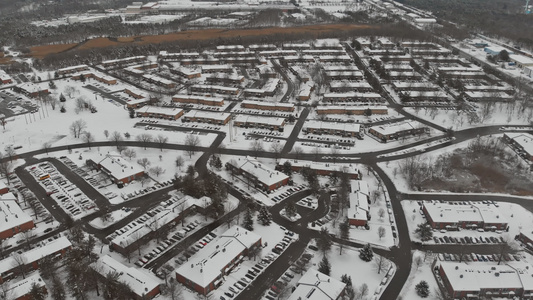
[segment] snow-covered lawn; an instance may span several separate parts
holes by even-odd
[[[342,250],[342,255],[339,255],[340,249],[338,244],[333,244],[328,256],[331,266],[331,272],[330,276],[336,279],[340,280],[342,275],[346,274],[351,277],[354,289],[358,289],[361,285],[366,284],[369,292],[367,298],[370,299],[376,292],[380,294],[384,289],[381,283],[387,273],[388,268],[385,268],[378,274],[376,263],[374,261],[366,262],[359,258],[359,249],[350,247],[344,246]],[[308,265],[311,268],[318,269],[319,264],[322,259],[322,253],[305,250],[309,253],[312,253],[314,256]],[[385,264],[391,267],[395,270],[395,266],[390,261],[386,260]],[[374,258],[376,258],[377,254],[374,254]]]
[[[424,298],[420,297],[416,292],[415,287],[420,281],[425,280],[428,284],[430,293],[428,298],[425,299],[438,299],[437,295],[441,294],[434,275],[431,268],[431,264],[435,258],[435,254],[431,255],[425,253],[420,251],[413,251],[413,262],[411,270],[409,277],[405,283],[402,290],[399,295],[398,299],[411,300],[424,299]],[[421,262],[420,265],[417,266],[416,262],[417,260]]]

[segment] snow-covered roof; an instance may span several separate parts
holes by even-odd
[[[345,288],[346,284],[338,280],[319,272],[314,269],[310,269],[299,279],[297,287],[287,300],[299,300],[303,299],[310,300],[323,300],[328,299],[334,300],[339,298]]]
[[[368,221],[367,213],[369,210],[368,199],[367,195],[366,195],[361,192],[357,191],[357,192],[349,194],[349,206],[347,209],[347,217],[350,219],[359,220],[363,220]]]
[[[203,197],[199,199],[194,198],[190,196],[185,196],[180,198],[174,197],[169,201],[162,202],[160,205],[152,210],[153,217],[151,217],[143,223],[136,221],[132,221],[123,227],[124,231],[122,234],[119,229],[114,233],[121,233],[114,237],[111,241],[113,244],[125,247],[129,246],[149,233],[158,226],[164,226],[177,218],[182,211],[198,203],[203,204],[205,199],[206,203],[211,203],[211,199],[207,197]],[[157,225],[151,226],[155,221]],[[159,207],[160,211],[156,212]]]
[[[304,167],[308,167],[313,170],[318,170],[335,171],[342,172],[348,174],[359,174],[357,167],[351,164],[345,164],[327,163],[307,161],[303,160],[285,159],[280,159],[278,163],[281,166],[288,161],[291,165],[291,166],[300,168]]]
[[[17,202],[16,198],[13,193],[9,192],[0,196],[0,232],[6,231],[21,225],[28,222],[32,221],[32,218],[25,212],[21,209]],[[3,185],[1,182],[0,186]]]
[[[268,186],[270,186],[279,182],[286,180],[288,176],[282,172],[277,171],[272,169],[264,164],[261,163],[257,160],[248,156],[245,158],[239,158],[236,160],[230,160],[230,164],[236,163],[235,167],[255,176],[257,180]]]
[[[323,69],[326,71],[360,71],[358,67],[357,66],[353,66],[335,65],[326,65],[328,66],[323,66]]]
[[[375,110],[383,110],[388,111],[388,107],[386,106],[373,106],[353,105],[327,105],[323,106],[317,106],[316,111],[330,110],[359,111],[363,111],[368,109]]]
[[[303,130],[309,129],[322,130],[320,129],[327,130],[335,130],[349,132],[357,132],[357,133],[361,131],[361,127],[360,124],[346,123],[329,122],[312,120],[309,120],[304,123]]]
[[[407,90],[421,88],[438,90],[438,86],[430,82],[415,82],[395,81],[391,83],[395,89],[403,90]]]
[[[269,126],[273,126],[282,127],[284,124],[285,120],[284,118],[268,117],[259,116],[253,115],[236,115],[233,122],[251,123],[268,125]]]
[[[456,292],[462,291],[477,292],[488,289],[521,289],[523,286],[520,278],[532,277],[530,271],[525,268],[525,264],[514,264],[518,267],[521,266],[522,276],[519,276],[518,271],[509,264],[505,265],[489,264],[476,263],[468,265],[464,263],[443,261],[439,263],[450,284]],[[525,283],[530,286],[532,280],[528,279]],[[528,269],[532,269],[531,265]]]
[[[351,180],[350,183],[351,187],[351,191],[352,193],[357,192],[359,192],[367,196],[370,196],[369,187],[368,182],[367,182],[363,180]]]
[[[512,61],[514,61],[519,64],[526,65],[533,65],[533,59],[525,56],[512,54],[509,56]]]
[[[137,174],[144,171],[142,167],[137,164],[131,164],[128,160],[124,159],[121,155],[115,152],[109,152],[105,155],[96,153],[94,155],[87,157],[104,168],[108,171],[110,175],[118,179],[128,178]]]
[[[508,86],[485,85],[464,85],[463,88],[468,91],[512,91],[513,89],[512,87]]]
[[[168,85],[174,84],[174,82],[165,78],[156,75],[150,74],[147,74],[143,75],[143,78],[149,80],[161,83],[161,84]]]
[[[180,94],[176,94],[172,97],[175,98],[185,99],[192,100],[204,101],[215,102],[224,102],[224,99],[219,97],[209,97],[196,95]]]
[[[102,61],[102,64],[108,64],[123,63],[127,63],[136,62],[137,61],[146,59],[146,56],[136,56],[132,57],[128,57],[119,59],[115,59],[111,60]]]
[[[514,97],[504,92],[496,91],[489,92],[473,91],[466,91],[464,94],[473,99],[478,99],[489,98],[487,99],[499,98],[504,100],[506,99],[508,100],[513,98]]]
[[[383,135],[390,135],[395,134],[400,132],[417,128],[416,126],[423,126],[423,124],[416,122],[403,122],[399,123],[396,123],[388,125],[373,126],[369,128],[369,130],[373,130]]]
[[[496,223],[507,223],[507,219],[502,214],[495,206],[482,204],[480,205],[464,205],[460,204],[454,205],[447,203],[438,203],[424,203],[424,207],[430,216],[433,222],[438,223],[456,223],[465,222],[480,223],[482,222],[491,224]]]
[[[338,88],[343,88],[343,87],[356,89],[359,88],[371,89],[372,88],[370,84],[368,82],[364,81],[358,82],[353,82],[333,81],[330,83],[330,87],[333,89]]]
[[[533,156],[533,135],[528,133],[514,133],[508,132],[510,133],[505,133],[506,136],[512,139],[523,148],[524,151],[531,156]]]
[[[6,294],[8,294],[10,299],[20,299],[24,296],[30,293],[31,289],[34,284],[40,287],[46,286],[44,281],[38,273],[34,273],[26,277],[26,278],[16,282],[10,283],[7,288]]]
[[[319,47],[317,48],[324,47],[333,47],[331,46],[337,47],[341,47],[339,39],[333,38],[329,38],[327,39],[316,39],[313,44],[314,47]]]
[[[245,47],[241,45],[219,45],[218,47],[217,45],[217,50],[245,50]]]
[[[217,121],[224,121],[228,119],[231,115],[230,113],[220,112],[203,111],[197,110],[192,110],[186,113],[185,113],[183,117],[190,118],[202,118],[211,119]]]
[[[83,64],[81,65],[71,66],[64,68],[58,69],[57,71],[61,73],[68,72],[74,72],[78,70],[87,70],[90,68],[87,65]]]
[[[470,67],[457,66],[453,67],[438,67],[437,70],[441,72],[457,72],[455,71],[464,72],[477,72],[481,71],[481,68],[477,67]]]
[[[226,91],[235,92],[239,90],[239,88],[223,86],[221,85],[211,85],[200,84],[196,84],[191,86],[191,88],[195,89],[206,90],[213,90]]]
[[[117,273],[119,275],[117,280],[127,284],[135,294],[141,297],[159,286],[159,281],[147,272],[144,272],[139,269],[133,267],[129,267],[117,261],[107,254],[98,260],[94,265],[97,266],[97,271],[104,276],[111,272]]]
[[[43,246],[34,248],[26,252],[23,252],[21,255],[26,264],[29,264],[58,251],[71,247],[71,243],[66,237],[62,236],[57,239],[47,243]],[[17,264],[13,256],[10,256],[0,261],[0,274],[14,269]]]
[[[202,287],[205,287],[214,281],[220,276],[224,269],[233,262],[238,261],[242,252],[251,247],[262,238],[255,233],[247,230],[237,225],[234,225],[214,240],[201,249],[189,259],[189,260],[176,270],[176,273],[179,274]]]
[[[324,94],[324,98],[332,99],[333,98],[350,98],[377,99],[381,98],[381,94],[371,92],[371,93],[348,92],[347,92],[343,93],[328,93]]]
[[[243,100],[241,103],[241,105],[258,105],[267,107],[278,108],[276,107],[283,108],[293,108],[294,106],[295,105],[291,103],[271,102],[259,101]]]
[[[136,110],[139,113],[146,113],[159,114],[171,116],[175,116],[182,113],[184,109],[178,108],[161,107],[157,106],[145,106]]]

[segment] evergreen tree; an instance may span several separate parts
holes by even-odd
[[[324,274],[329,276],[331,271],[331,266],[327,256],[323,256],[323,257],[318,267],[318,271]]]
[[[418,224],[417,229],[416,227],[415,231],[421,239],[423,241],[427,241],[432,239],[433,237],[433,233],[432,228],[428,225],[430,224],[422,223],[420,224]]]
[[[289,176],[289,178],[292,174],[292,164],[288,161],[287,161],[283,164],[283,168],[282,172]]]
[[[248,208],[246,211],[243,222],[243,227],[248,230],[251,231],[253,231],[254,228],[253,227],[254,224],[251,210]]]
[[[43,288],[38,285],[36,282],[32,283],[30,291],[29,290],[30,298],[33,300],[42,300],[46,299],[46,294],[43,289]]]
[[[331,238],[329,232],[327,228],[323,227],[320,232],[320,236],[317,240],[317,246],[319,250],[323,253],[323,256],[325,256],[327,252],[331,249],[332,243]]]
[[[60,102],[66,102],[66,100],[65,96],[61,93],[59,98]]]
[[[373,251],[370,245],[371,244],[366,244],[360,251],[359,257],[364,261],[368,262],[372,261],[373,257]]]
[[[418,295],[423,298],[427,298],[429,295],[429,286],[427,282],[423,280],[422,279],[415,287],[415,289]]]
[[[54,277],[53,279],[52,277],[52,282],[51,295],[54,300],[62,300],[66,299],[66,293],[64,285],[60,279],[56,277]]]
[[[350,227],[348,218],[346,217],[339,225],[340,234],[340,238],[344,240],[349,240],[350,231],[349,233],[349,231]],[[340,255],[342,255],[342,252],[343,246],[344,245],[340,244]]]
[[[272,216],[270,212],[266,206],[261,206],[260,210],[259,208],[259,213],[257,217],[258,222],[260,222],[263,226],[267,226],[271,224]]]
[[[132,108],[130,108],[128,109],[129,113],[129,117],[131,118],[135,118],[135,110]]]
[[[294,203],[288,203],[285,207],[285,213],[287,217],[291,218],[295,216],[296,216],[297,212],[296,205],[295,207]]]

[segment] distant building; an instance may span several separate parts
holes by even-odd
[[[155,106],[144,106],[136,111],[136,116],[146,118],[156,118],[172,120],[176,120],[181,117],[184,113],[183,109],[177,108],[171,108]]]
[[[411,122],[403,122],[390,125],[373,126],[369,128],[368,133],[374,136],[384,142],[387,142],[391,140],[398,139],[405,136],[410,135],[414,135],[421,134],[429,132],[429,128],[420,123],[416,124]]]
[[[26,82],[13,87],[13,90],[16,92],[21,93],[27,96],[32,98],[36,98],[40,96],[44,96],[49,94],[48,85],[47,83],[36,83]]]
[[[245,178],[245,182],[264,191],[269,192],[287,184],[290,178],[285,174],[279,171],[274,170],[268,167],[256,160],[249,157],[245,158],[240,158],[227,162],[225,166],[227,170],[231,170],[233,174],[241,175]]]
[[[304,123],[302,130],[305,133],[318,134],[337,135],[347,137],[358,137],[362,136],[362,128],[360,124],[346,123],[329,122],[321,121],[309,120]]]
[[[228,123],[231,118],[231,114],[223,112],[216,112],[195,110],[191,110],[183,115],[182,122],[199,122],[211,124],[224,125]]]
[[[276,169],[281,170],[284,164],[288,161],[291,165],[291,170],[295,172],[300,172],[301,168],[307,167],[317,172],[318,175],[324,176],[328,176],[335,172],[342,173],[346,173],[352,179],[361,179],[362,175],[361,171],[356,167],[351,165],[330,163],[313,162],[309,161],[302,160],[286,159],[280,159],[276,168]]]
[[[346,284],[322,273],[314,269],[309,269],[299,280],[296,287],[288,299],[289,300],[339,300],[344,299]]]
[[[521,231],[519,235],[518,236],[518,240],[520,240],[525,246],[528,250],[533,251],[533,231]]]
[[[514,133],[508,132],[510,133],[504,133],[503,139],[507,143],[512,147],[516,149],[517,153],[529,161],[533,162],[533,135],[529,133]]]
[[[252,128],[260,128],[279,131],[280,132],[284,132],[285,118],[269,117],[258,116],[250,115],[244,115],[240,114],[234,117],[234,125],[239,127]]]
[[[172,101],[177,103],[192,104],[196,104],[212,106],[223,106],[224,104],[224,99],[219,97],[214,97],[202,96],[183,94],[177,94],[172,97]]]
[[[177,281],[183,284],[187,287],[205,296],[224,282],[224,277],[232,272],[245,258],[254,248],[261,248],[262,242],[260,236],[239,226],[234,225],[191,257],[181,266],[175,271]]]

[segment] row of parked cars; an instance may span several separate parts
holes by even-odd
[[[49,223],[54,221],[52,216],[37,198],[33,192],[25,186],[17,175],[13,173],[13,174],[9,175],[9,179],[11,184],[17,189],[18,193],[22,195],[24,200],[29,206],[33,208],[35,214],[40,220],[44,220],[45,223]]]
[[[282,193],[272,197],[271,199],[275,202],[279,202],[283,200],[291,195],[296,192],[303,190],[305,187],[305,185],[301,185],[287,189],[284,193],[283,191]]]
[[[75,173],[77,174],[90,184],[97,189],[102,187],[102,186],[101,182],[103,182],[96,177],[100,176],[104,176],[100,173],[96,175],[95,174],[91,175],[88,173],[86,169],[78,167],[74,162],[67,157],[65,156],[61,156],[59,160],[68,167]]]
[[[72,183],[61,174],[57,170],[50,162],[43,162],[41,163],[29,166],[26,169],[34,176],[41,186],[46,190],[48,195],[57,203],[61,206],[63,210],[72,216],[78,218],[91,213],[97,211],[98,209],[94,201],[88,198],[77,186]]]
[[[488,237],[471,237],[467,236],[463,237],[454,237],[448,236],[438,237],[434,236],[433,239],[436,244],[445,244],[449,243],[456,244],[498,244],[505,243],[504,237],[496,237],[492,236]]]
[[[153,186],[138,190],[135,191],[127,194],[122,193],[121,196],[124,200],[129,200],[133,198],[147,194],[156,191],[156,190],[171,186],[175,180],[174,179],[166,181],[157,183]]]
[[[308,264],[313,256],[313,254],[309,253],[303,253],[297,261],[275,282],[273,284],[269,290],[268,289],[263,299],[269,300],[273,300],[278,299],[279,295],[283,290],[294,278],[296,274],[301,274],[305,272],[307,264]]]
[[[442,261],[455,261],[478,262],[487,262],[492,261],[490,262],[511,261],[520,261],[522,257],[518,256],[520,255],[503,253],[500,258],[500,254],[481,254],[471,253],[461,254],[439,253],[439,259]]]
[[[179,232],[160,242],[156,245],[146,254],[140,257],[138,261],[134,263],[139,267],[144,267],[149,261],[155,258],[168,249],[184,238],[186,235]],[[194,230],[200,223],[196,220],[185,227],[189,231]],[[164,280],[164,271],[160,269],[160,270],[156,272],[156,275]],[[137,221],[141,221],[143,222],[150,218],[144,215],[138,218]],[[144,221],[143,218],[147,218]],[[150,215],[149,213],[146,214]]]

